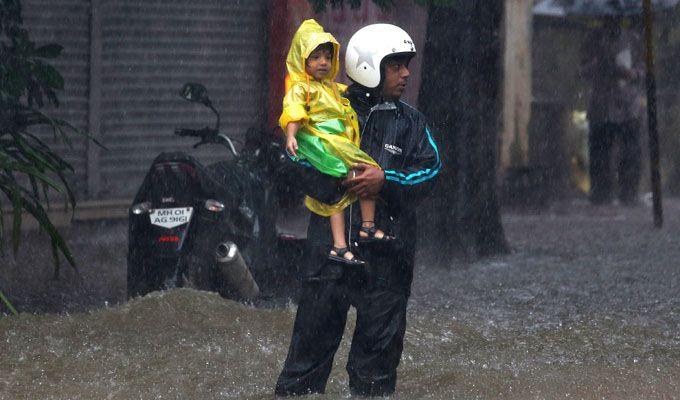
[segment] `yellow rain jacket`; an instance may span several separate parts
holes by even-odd
[[[339,44],[331,34],[323,31],[322,27],[312,18],[303,22],[295,34],[286,61],[288,73],[287,82],[287,92],[283,101],[283,111],[279,119],[280,126],[285,132],[288,122],[300,122],[301,126],[296,135],[299,162],[307,162],[323,173],[337,177],[345,177],[353,163],[364,163],[379,167],[373,159],[360,149],[360,134],[356,114],[349,104],[349,100],[341,96],[348,86],[333,82],[339,70]],[[331,70],[327,79],[320,81],[314,80],[305,70],[306,60],[313,50],[320,45],[329,42],[333,44],[333,56]],[[305,198],[305,204],[311,211],[323,216],[329,216],[341,211],[354,201],[355,197],[347,194],[337,203],[328,205],[309,197]]]

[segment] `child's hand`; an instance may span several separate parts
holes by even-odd
[[[300,127],[300,121],[292,121],[287,124],[286,129],[286,143],[285,147],[288,154],[294,157],[297,157],[298,144],[295,136],[297,132]]]
[[[298,147],[297,141],[295,137],[291,135],[292,136],[287,136],[286,141],[286,151],[292,156],[297,157],[297,153]]]

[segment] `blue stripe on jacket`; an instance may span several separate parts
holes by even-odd
[[[408,175],[392,170],[384,170],[386,180],[394,181],[400,183],[400,184],[411,185],[417,184],[431,179],[436,176],[441,168],[441,163],[438,149],[431,135],[429,127],[425,128],[428,140],[434,149],[436,156],[435,166],[433,168],[429,168],[412,173]]]

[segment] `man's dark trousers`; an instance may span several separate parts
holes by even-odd
[[[352,270],[342,266],[336,276],[317,280],[307,280],[303,284],[290,350],[276,387],[276,395],[300,395],[312,393],[324,393],[327,380],[331,370],[334,356],[344,332],[349,307],[354,306],[357,311],[356,325],[347,365],[350,388],[353,394],[369,396],[387,395],[394,392],[397,378],[396,371],[403,349],[403,340],[406,324],[406,306],[408,295],[373,282],[360,269]],[[335,266],[327,265],[329,269]]]
[[[623,204],[632,203],[636,200],[641,171],[640,123],[636,120],[631,120],[622,123],[608,122],[593,123],[590,130],[589,141],[589,148],[591,188],[590,199],[595,204],[610,202],[613,198],[614,182],[612,167],[612,155],[614,142],[619,142],[619,160],[617,169],[619,192],[619,198]]]

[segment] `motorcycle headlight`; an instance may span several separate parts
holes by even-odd
[[[210,211],[213,212],[219,212],[223,211],[225,207],[224,204],[216,200],[211,199],[207,199],[209,200],[206,200],[204,205],[205,209]]]
[[[149,211],[151,206],[150,202],[144,202],[133,205],[131,208],[131,212],[135,215],[139,215],[150,212]]]

